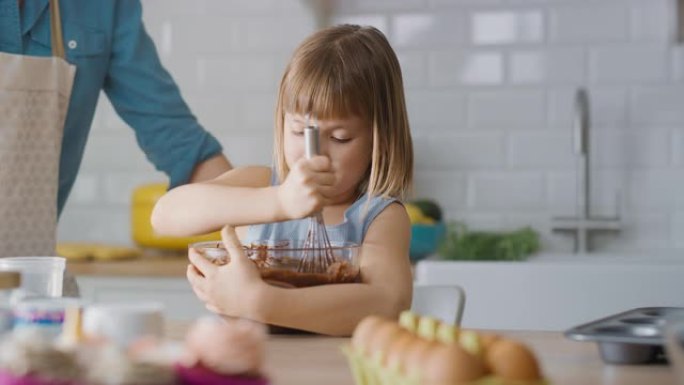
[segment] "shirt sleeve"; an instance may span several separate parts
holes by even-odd
[[[170,75],[162,66],[153,42],[145,30],[142,20],[141,4],[139,0],[116,0],[110,63],[104,85],[105,92],[120,117],[135,130],[136,138],[139,145],[156,168],[169,176],[171,188],[187,182],[197,164],[223,152],[220,143],[209,133],[201,127],[182,98],[179,89]]]

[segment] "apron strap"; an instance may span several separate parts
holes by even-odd
[[[61,19],[59,5],[59,0],[49,0],[51,37],[52,55],[64,59],[65,57]]]

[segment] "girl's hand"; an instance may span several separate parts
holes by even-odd
[[[277,194],[281,212],[289,219],[298,219],[307,217],[319,211],[326,205],[330,203],[330,199],[334,192],[333,188],[335,181],[335,177],[332,171],[330,159],[325,156],[316,156],[310,159],[302,158],[296,162],[283,183],[278,187]]]
[[[258,270],[254,263],[246,256],[233,227],[225,226],[221,232],[223,242],[229,254],[229,263],[222,266],[215,265],[201,255],[194,249],[190,249],[189,258],[191,263],[187,269],[186,275],[197,297],[204,302],[207,309],[213,312],[229,316],[251,319],[257,304],[256,299],[260,290],[265,284],[261,278]]]

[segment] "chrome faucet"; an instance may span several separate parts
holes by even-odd
[[[574,144],[575,152],[578,157],[577,188],[577,199],[578,205],[575,217],[552,217],[552,231],[570,233],[575,237],[575,245],[574,249],[576,253],[585,253],[590,250],[591,232],[619,232],[621,225],[618,209],[614,217],[608,217],[592,216],[590,194],[591,190],[590,163],[590,119],[589,98],[586,89],[580,87],[575,94],[575,110],[573,126]]]

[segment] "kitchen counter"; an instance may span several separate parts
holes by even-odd
[[[67,270],[76,276],[109,276],[132,277],[155,277],[178,278],[184,278],[186,273],[186,269],[189,262],[187,258],[187,254],[160,254],[144,253],[142,257],[138,258],[116,261],[100,261],[96,260],[88,261],[67,261]]]
[[[599,384],[642,385],[646,384],[675,385],[676,381],[669,367],[664,365],[616,366],[602,364],[596,344],[571,341],[556,332],[525,332],[517,331],[499,333],[523,341],[533,348],[540,360],[544,372],[551,385],[574,385]],[[352,385],[353,379],[345,359],[340,350],[341,345],[349,343],[349,339],[312,336],[272,336],[267,343],[267,370],[274,385],[305,385],[309,384]],[[187,323],[170,323],[166,334],[173,339],[181,338],[187,328]]]

